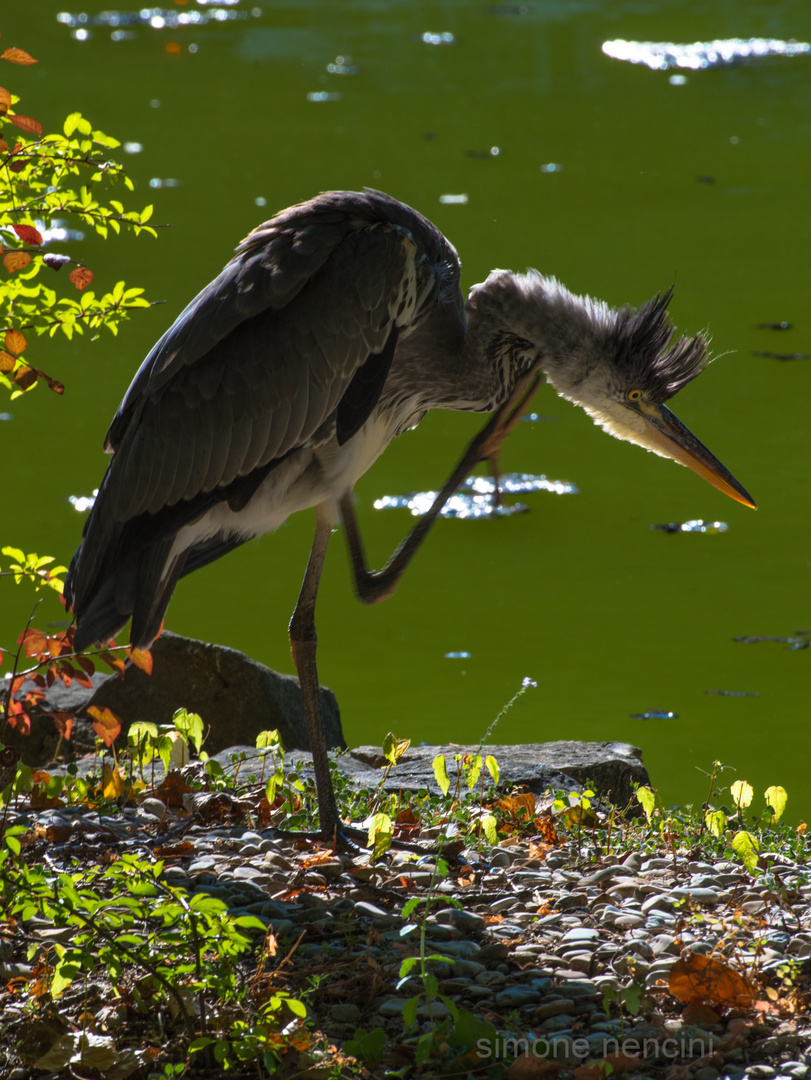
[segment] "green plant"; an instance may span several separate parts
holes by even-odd
[[[279,1033],[287,1018],[304,1019],[306,1007],[285,990],[275,989],[257,1004],[251,998],[249,973],[241,962],[256,948],[251,933],[265,933],[264,924],[252,915],[231,916],[222,900],[202,893],[191,894],[163,877],[164,864],[126,854],[108,866],[75,866],[61,873],[42,866],[28,866],[21,857],[26,831],[18,826],[6,831],[0,855],[0,907],[24,923],[33,917],[72,931],[69,940],[31,943],[28,959],[38,961],[40,978],[27,984],[32,1006],[56,1003],[70,985],[104,970],[116,997],[124,997],[136,1008],[147,1012],[168,1005],[182,1024],[186,1054],[209,1053],[224,1069],[244,1061],[261,1061],[270,1072],[287,1042]]]

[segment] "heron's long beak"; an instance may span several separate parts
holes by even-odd
[[[659,452],[688,467],[723,493],[746,506],[757,509],[755,502],[742,486],[723,465],[666,406],[648,406],[639,411],[646,421],[646,436]]]

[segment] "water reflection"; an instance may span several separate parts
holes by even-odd
[[[798,631],[794,634],[789,636],[769,635],[748,635],[735,637],[733,640],[739,643],[751,644],[769,642],[775,642],[785,644],[788,649],[793,650],[802,650],[811,647],[811,631]]]
[[[710,689],[705,690],[705,694],[735,697],[760,697],[759,692],[749,692],[729,690],[719,689]]]
[[[639,714],[629,714],[631,719],[636,719],[647,720],[651,719],[668,720],[673,720],[678,718],[678,713],[668,710],[652,709]]]
[[[691,533],[695,532],[707,534],[718,534],[728,530],[728,524],[720,521],[706,522],[700,518],[680,523],[667,523],[650,525],[650,529],[654,531],[662,531],[669,534],[678,533]]]
[[[646,66],[655,70],[666,70],[673,67],[696,70],[728,65],[770,56],[785,56],[790,57],[811,52],[811,44],[789,40],[752,38],[747,40],[741,39],[725,39],[687,44],[625,41],[621,40],[605,41],[602,46],[603,53],[612,58]]]
[[[236,4],[239,0],[217,0],[219,6],[203,11],[196,10],[179,11],[157,7],[130,12],[106,11],[96,14],[60,12],[56,17],[58,22],[72,29],[83,28],[89,26],[107,26],[115,28],[125,26],[142,26],[157,29],[172,29],[183,26],[200,26],[215,22],[258,17],[263,13],[257,8],[247,11],[226,10],[227,5]],[[125,35],[118,33],[114,35],[114,40],[125,40]],[[202,5],[208,4],[208,0],[197,0]]]
[[[84,513],[88,512],[93,506],[98,495],[98,489],[95,489],[91,496],[69,496],[67,500],[77,512]]]
[[[470,477],[464,482],[459,491],[448,500],[440,513],[446,518],[478,519],[512,515],[528,511],[528,507],[522,503],[507,504],[494,502],[497,489],[494,480],[488,477]],[[540,491],[547,491],[557,494],[578,494],[578,488],[570,482],[522,473],[518,474],[505,474],[499,478],[498,489],[502,494],[519,494]],[[427,491],[395,496],[384,496],[373,503],[375,509],[408,509],[413,516],[422,516],[429,510],[439,492]]]

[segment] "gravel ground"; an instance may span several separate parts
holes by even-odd
[[[707,862],[688,853],[613,852],[599,856],[585,844],[550,847],[528,839],[493,851],[485,861],[469,850],[443,880],[435,877],[436,857],[399,852],[373,870],[365,856],[350,857],[312,848],[302,851],[271,829],[255,831],[238,824],[191,824],[179,842],[170,838],[177,821],[158,799],[101,819],[86,808],[43,810],[19,819],[51,834],[47,857],[55,867],[72,854],[91,861],[107,850],[158,851],[170,882],[220,897],[235,914],[255,914],[274,934],[290,994],[310,987],[306,998],[313,1027],[339,1048],[360,1029],[383,1028],[390,1042],[386,1065],[408,1064],[419,1034],[449,1013],[442,998],[421,999],[416,1026],[404,1031],[403,1014],[407,999],[423,990],[417,977],[396,988],[401,960],[419,947],[419,912],[403,919],[402,908],[411,897],[433,895],[425,926],[430,968],[438,977],[440,993],[495,1028],[504,1038],[479,1053],[480,1065],[511,1061],[522,1050],[525,1059],[511,1066],[511,1079],[547,1075],[555,1064],[591,1080],[582,1066],[613,1053],[614,1070],[674,1080],[786,1076],[802,1080],[811,1072],[811,1024],[806,1005],[811,978],[811,885],[806,867],[776,852],[762,854],[757,876],[732,861]],[[697,952],[751,979],[753,1004],[732,1003],[707,983],[688,1007],[668,992],[672,967]],[[0,939],[0,980],[29,975],[24,956]],[[0,997],[0,1022],[27,1015],[18,998]],[[13,1062],[5,1073],[0,1049],[0,1075],[19,1080],[44,1074]],[[168,823],[170,839],[156,847]]]

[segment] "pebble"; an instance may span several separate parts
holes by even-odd
[[[555,849],[544,861],[530,860],[527,843],[469,856],[479,864],[469,884],[436,877],[433,857],[421,860],[403,851],[372,869],[365,858],[299,851],[270,830],[192,826],[184,838],[192,853],[165,867],[165,881],[222,899],[234,915],[251,914],[273,930],[282,956],[298,941],[291,964],[304,957],[312,968],[340,964],[342,979],[373,966],[384,990],[371,1001],[348,990],[344,1001],[315,994],[307,1006],[322,1023],[339,1026],[338,1043],[358,1027],[386,1026],[387,1033],[402,1036],[402,1015],[408,1001],[418,997],[418,1033],[452,1012],[441,998],[427,1000],[417,967],[395,992],[401,959],[418,951],[424,904],[403,920],[402,907],[410,897],[434,893],[426,922],[427,968],[439,981],[441,994],[507,1033],[521,1030],[549,1041],[549,1059],[572,1068],[601,1054],[607,1040],[673,1038],[686,1049],[697,1039],[708,1053],[727,1033],[727,1026],[705,1029],[684,1023],[661,995],[645,1023],[604,1004],[606,989],[620,995],[633,979],[660,990],[685,947],[723,959],[717,919],[734,918],[740,910],[758,915],[757,935],[763,942],[758,964],[767,970],[811,957],[811,886],[804,882],[805,867],[771,858],[796,900],[777,905],[762,880],[752,878],[740,864],[629,853]],[[811,1075],[811,1028],[802,1017],[793,1018],[791,1032],[768,1015],[758,1020],[759,1033],[745,1044],[722,1049],[689,1074],[695,1080],[808,1080]],[[124,839],[143,829],[146,816],[166,818],[171,829],[175,810],[148,796],[137,813],[126,807],[108,829]],[[39,813],[36,822],[73,825],[88,814],[77,807]],[[0,953],[0,977],[27,976],[31,969]],[[28,922],[26,931],[47,941],[48,927]],[[753,943],[742,934],[737,956]],[[445,906],[450,896],[463,906]]]

